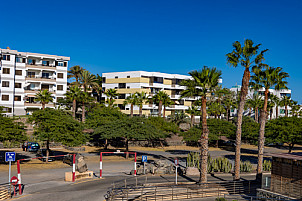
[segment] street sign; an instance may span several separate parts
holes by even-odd
[[[147,157],[148,156],[144,155],[142,157],[142,162],[147,162]]]
[[[179,162],[177,158],[176,157],[174,162],[175,166],[178,166]]]
[[[5,155],[5,161],[8,162],[15,161],[16,156],[15,158],[16,155],[15,152],[6,152]]]
[[[17,185],[19,180],[18,179],[16,176],[13,176],[10,181],[12,183],[10,184]]]

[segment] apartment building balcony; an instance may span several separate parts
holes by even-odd
[[[42,90],[46,90],[44,89],[26,89],[25,88],[24,93],[33,94],[34,93],[35,94],[39,92],[40,90],[44,91]],[[45,89],[48,90],[51,94],[52,92],[52,94],[56,93],[56,90],[51,89]]]
[[[171,99],[180,99],[181,97],[181,95],[171,95]]]
[[[34,64],[30,63],[32,64],[27,63],[26,66],[27,69],[43,70],[47,70],[45,69],[49,70],[56,71],[56,66],[54,65],[50,65],[52,64],[48,65],[38,64]]]
[[[35,107],[38,108],[36,107],[41,108],[42,106],[43,105],[39,102],[29,102],[25,101],[24,104],[25,107]],[[50,104],[46,104],[45,107],[54,107],[54,103],[48,103]]]
[[[25,78],[26,81],[36,81],[43,82],[41,81],[45,82],[49,82],[53,83],[56,82],[56,78],[50,77],[46,77],[34,75],[27,75]]]

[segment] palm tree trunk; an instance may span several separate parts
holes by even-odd
[[[127,151],[126,155],[126,159],[130,158],[129,157],[129,152],[128,154],[129,151],[128,138],[126,138],[126,153]]]
[[[82,102],[82,121],[84,124],[85,120],[85,104],[86,103]]]
[[[164,106],[163,113],[163,118],[165,118],[166,108],[165,104]]]
[[[229,119],[230,113],[229,115],[230,111],[228,107],[226,111],[227,117],[227,121],[229,121]]]
[[[278,118],[278,104],[276,107],[276,118]]]
[[[258,155],[257,172],[257,179],[262,179],[263,163],[264,144],[265,140],[264,136],[265,132],[265,128],[267,111],[268,93],[268,89],[266,89],[265,92],[265,96],[263,110],[261,110],[260,117],[260,125],[258,143]]]
[[[255,120],[258,124],[259,123],[258,120],[259,115],[258,112],[258,107],[256,107],[255,110]]]
[[[130,116],[133,117],[133,104],[131,104],[130,108],[131,106],[130,111]]]
[[[158,112],[158,116],[161,117],[162,103],[162,101],[159,101]]]
[[[45,103],[42,103],[42,110],[45,110]]]
[[[241,149],[241,145],[242,125],[242,120],[245,102],[246,100],[246,96],[248,92],[248,89],[250,77],[250,73],[249,68],[245,68],[244,74],[242,80],[242,86],[241,90],[239,106],[238,113],[237,121],[236,140],[235,159],[235,163],[234,170],[235,174],[234,176],[234,180],[239,180],[240,178],[240,165]]]
[[[108,146],[108,139],[105,139],[105,144],[104,149],[107,150]]]
[[[249,107],[249,114],[247,115],[251,116],[252,112],[251,113],[252,109],[253,108]]]
[[[201,141],[200,153],[201,151],[200,159],[201,163],[200,170],[200,174],[199,183],[202,183],[207,182],[207,170],[208,152],[208,133],[209,133],[207,125],[207,120],[206,115],[207,117],[206,110],[206,97],[202,97],[202,134],[200,139]]]
[[[285,116],[288,117],[288,114],[287,105],[285,105]]]
[[[142,104],[139,109],[139,116],[142,117]]]
[[[73,102],[72,111],[72,115],[75,120],[76,114],[76,99],[74,99]]]
[[[194,116],[195,115],[191,114],[191,127],[193,127],[194,123]]]

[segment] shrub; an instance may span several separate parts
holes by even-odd
[[[240,165],[240,171],[243,172],[251,172],[252,170],[252,165],[250,161],[246,161],[242,162],[241,160]]]
[[[271,171],[272,167],[272,164],[270,160],[264,160],[263,165],[263,171]]]

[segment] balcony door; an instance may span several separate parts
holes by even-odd
[[[49,85],[43,84],[42,83],[41,88],[42,92],[44,90],[49,90]]]
[[[35,72],[28,72],[27,75],[29,78],[35,78]]]

